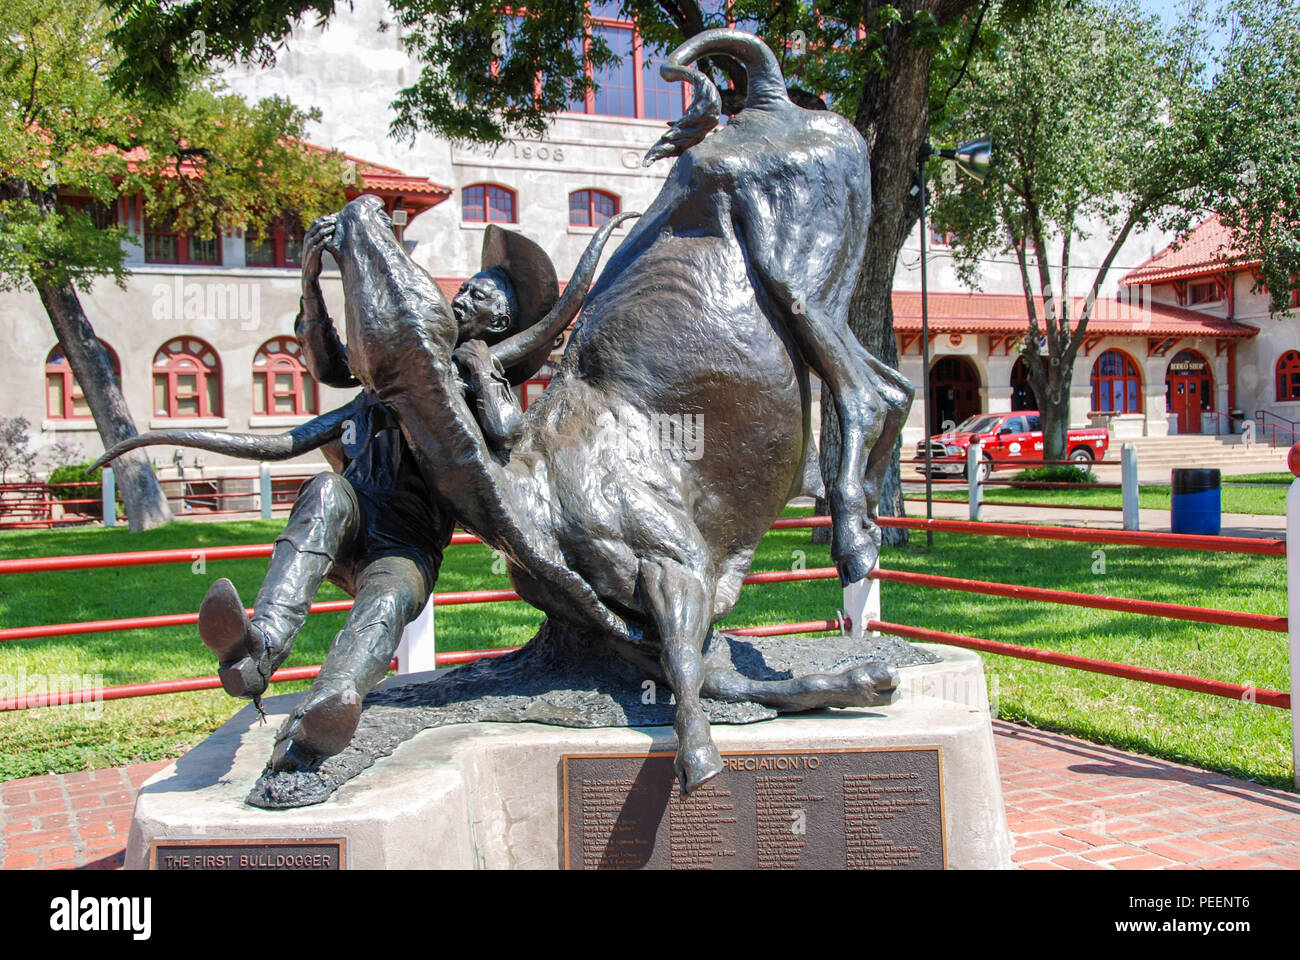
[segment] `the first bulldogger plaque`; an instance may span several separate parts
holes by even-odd
[[[566,755],[561,762],[561,863],[568,869],[943,869],[946,863],[941,751],[939,746],[872,750],[783,751],[723,754],[724,771],[684,799],[676,785],[672,754],[608,755]]]

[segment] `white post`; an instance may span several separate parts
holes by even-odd
[[[1134,531],[1140,530],[1139,493],[1136,446],[1131,442],[1127,442],[1122,445],[1121,454],[1121,473],[1123,520],[1123,529]]]
[[[1289,639],[1290,688],[1292,692],[1291,721],[1293,764],[1293,781],[1296,788],[1300,790],[1300,722],[1295,701],[1298,689],[1297,682],[1300,678],[1300,443],[1292,447],[1288,463],[1297,477],[1290,486],[1286,502],[1287,532],[1288,629]]]
[[[850,622],[850,637],[859,638],[866,636],[878,637],[879,631],[866,631],[866,624],[871,621],[880,619],[881,609],[880,580],[868,578],[846,585],[843,590],[844,614]]]
[[[434,670],[436,666],[435,649],[434,602],[431,596],[419,616],[405,627],[396,654],[398,663],[397,674],[403,675]]]
[[[270,519],[272,515],[272,488],[269,462],[260,462],[259,491],[260,511],[262,519]]]
[[[115,476],[111,467],[104,467],[101,473],[102,488],[101,493],[103,526],[112,527],[116,525],[115,488]]]
[[[968,492],[969,520],[979,522],[982,518],[982,483],[980,477],[982,454],[982,445],[977,439],[968,447],[966,470],[968,482]]]

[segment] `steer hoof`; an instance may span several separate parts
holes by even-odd
[[[715,777],[723,768],[721,756],[713,743],[687,750],[678,749],[675,760],[675,768],[683,795],[687,795],[704,783]]]
[[[881,542],[881,534],[879,528],[873,523],[867,522],[856,530],[841,533],[838,529],[833,536],[832,556],[836,563],[842,586],[865,579],[875,567],[879,557]]]
[[[362,698],[354,688],[346,687],[309,693],[307,702],[298,708],[280,732],[271,762],[271,769],[275,772],[314,769],[325,759],[340,752],[349,745],[359,723],[362,709]]]

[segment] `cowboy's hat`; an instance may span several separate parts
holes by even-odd
[[[489,224],[485,230],[481,260],[483,271],[499,267],[508,277],[513,287],[518,312],[508,330],[485,340],[490,343],[498,342],[537,323],[551,311],[559,297],[558,281],[551,259],[539,245],[521,234],[504,229],[495,224]],[[548,342],[505,371],[511,383],[516,385],[530,378],[546,361],[552,346]]]

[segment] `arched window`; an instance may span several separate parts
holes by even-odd
[[[181,337],[168,342],[156,352],[153,364],[153,383],[154,415],[162,417],[181,418],[222,416],[220,360],[215,350],[205,342],[191,337]]]
[[[45,367],[46,381],[46,414],[48,419],[63,420],[82,420],[91,418],[92,414],[88,403],[73,373],[61,346],[56,345],[48,354]],[[114,350],[100,340],[109,357],[115,379],[120,383],[121,377],[120,362]]]
[[[318,411],[316,383],[307,371],[301,356],[299,344],[295,337],[283,336],[270,339],[257,350],[253,362],[253,415],[314,415]]]
[[[1300,400],[1300,351],[1291,350],[1285,353],[1278,359],[1276,381],[1277,386],[1276,397],[1278,401]]]
[[[569,193],[569,222],[571,226],[598,227],[619,213],[619,199],[614,195],[598,190],[587,189]]]
[[[517,223],[516,195],[514,191],[502,186],[491,184],[477,184],[462,188],[462,219],[466,222],[474,222]]]
[[[1098,412],[1137,413],[1142,411],[1141,380],[1136,364],[1125,352],[1113,349],[1100,354],[1091,373],[1092,403],[1091,409]]]

